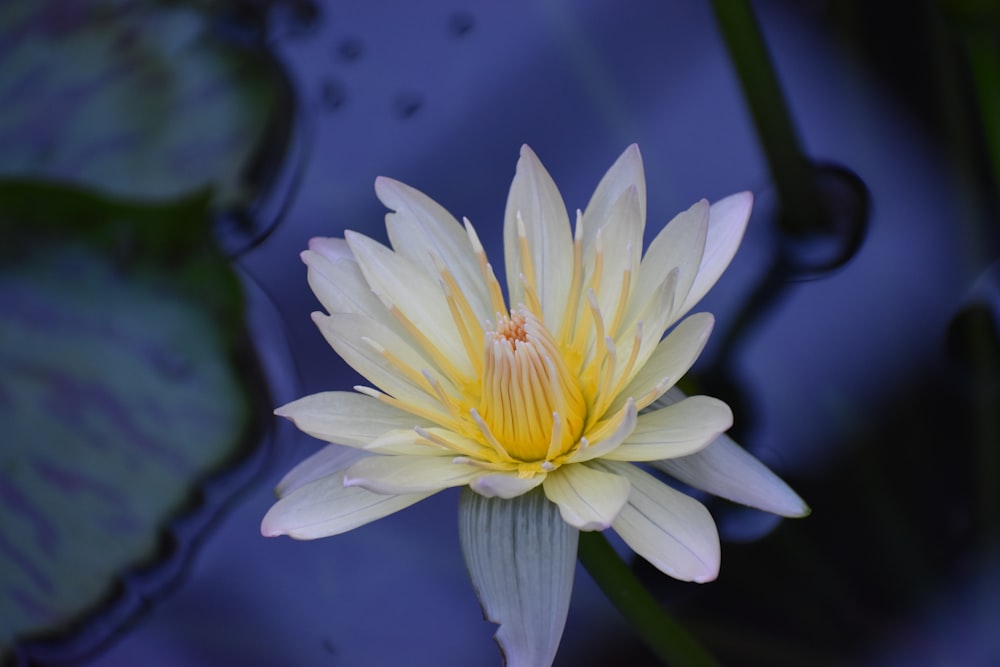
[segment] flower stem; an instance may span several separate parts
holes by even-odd
[[[608,598],[631,624],[650,650],[666,664],[678,667],[718,667],[717,661],[676,621],[666,613],[645,587],[639,581],[600,532],[581,532],[579,536],[578,556],[581,562]]]
[[[734,66],[772,173],[783,211],[781,223],[785,232],[801,233],[824,228],[825,214],[813,176],[812,164],[803,151],[792,117],[758,23],[748,0],[712,0],[714,13]]]
[[[965,44],[969,65],[974,81],[982,128],[986,140],[985,144],[990,162],[991,174],[995,193],[1000,194],[1000,116],[1000,54],[993,31],[975,30],[970,28],[965,34]]]

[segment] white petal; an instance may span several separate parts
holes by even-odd
[[[704,250],[694,283],[680,307],[674,314],[675,319],[683,316],[703,297],[716,282],[732,260],[742,240],[751,212],[754,196],[749,192],[741,192],[727,197],[713,204],[710,209],[708,227]]]
[[[412,404],[424,414],[440,415],[440,419],[444,424],[450,419],[438,400],[406,378],[378,351],[364,340],[371,340],[382,346],[418,372],[431,368],[429,362],[393,332],[375,321],[360,315],[338,313],[327,316],[313,312],[313,319],[326,339],[338,354],[353,368],[384,392],[400,400]],[[435,376],[444,386],[449,383],[444,377]]]
[[[306,396],[276,409],[275,414],[289,419],[302,431],[318,439],[354,447],[365,447],[388,431],[395,429],[411,429],[416,426],[429,426],[429,422],[404,411],[397,409],[371,397],[352,392],[336,392],[330,391]]]
[[[459,508],[460,537],[466,564],[486,618],[500,626],[495,636],[504,656],[506,667],[548,667],[554,660],[565,624],[572,590],[577,548],[578,532],[562,520],[556,507],[538,490],[510,499],[486,498],[467,488],[462,493]]]
[[[644,171],[640,152],[636,144],[632,144],[621,155],[601,179],[584,212],[584,247],[589,247],[597,230],[605,224],[619,199],[628,189],[634,187],[636,190],[640,220],[645,222],[646,212],[646,196]],[[642,235],[642,230],[640,230],[640,240]]]
[[[572,270],[573,247],[570,224],[563,200],[550,176],[530,148],[523,146],[506,204],[504,231],[505,264],[511,308],[525,302],[524,291],[520,276],[534,273],[543,319],[549,329],[556,330],[563,316],[569,294]],[[531,267],[522,266],[517,223],[518,213],[523,221],[531,256]]]
[[[625,300],[624,306],[629,303],[629,296],[634,289],[638,278],[643,239],[643,226],[642,210],[637,189],[631,186],[619,198],[601,229],[601,246],[603,255],[601,279],[595,290],[600,310],[609,328],[620,300]],[[595,263],[596,247],[585,257],[585,264],[591,272]],[[623,290],[625,272],[629,273],[627,290]],[[587,274],[584,285],[590,285],[590,273]],[[618,332],[609,329],[608,334],[615,338]]]
[[[383,433],[364,446],[364,450],[376,454],[383,455],[438,456],[443,453],[442,448],[428,443],[425,439],[412,429],[403,428],[390,430]]]
[[[470,361],[464,353],[454,354],[453,350],[464,350],[459,332],[453,319],[443,292],[432,264],[419,265],[363,235],[348,231],[345,235],[366,280],[378,297],[389,307],[395,307],[438,349],[450,353],[448,360],[467,376],[471,376],[472,368]]]
[[[580,463],[604,456],[618,447],[627,439],[634,429],[637,423],[637,409],[635,403],[629,398],[625,404],[614,417],[587,434],[589,442],[587,447],[579,447],[568,459],[568,463]]]
[[[446,488],[468,484],[470,480],[482,473],[482,469],[468,464],[453,462],[453,455],[445,454],[441,456],[416,456],[392,455],[367,457],[360,460],[345,471],[344,484],[348,486],[359,486],[375,493],[388,494],[403,494],[427,492],[433,492]]]
[[[714,324],[714,317],[708,313],[697,313],[687,318],[677,325],[657,346],[645,363],[621,393],[621,397],[618,402],[622,402],[627,397],[632,397],[639,402],[640,409],[647,405],[640,401],[653,391],[661,393],[674,385],[690,368],[698,358],[708,339]]]
[[[671,321],[671,316],[677,295],[677,281],[679,273],[676,269],[669,272],[645,306],[635,311],[636,320],[626,320],[626,324],[619,330],[615,344],[619,359],[629,359],[635,344],[635,335],[638,322],[642,321],[642,335],[640,341],[640,349],[630,374],[633,377],[644,366],[655,351]]]
[[[581,530],[590,531],[603,530],[609,527],[628,499],[631,486],[627,479],[615,474],[594,469],[584,464],[571,464],[562,466],[546,476],[543,487],[546,497],[558,506],[563,520]]]
[[[393,496],[373,493],[361,488],[344,486],[342,472],[306,483],[290,492],[273,505],[262,520],[261,531],[264,536],[288,535],[296,539],[315,539],[345,532],[398,511],[434,494],[420,493]]]
[[[674,310],[670,315],[667,325],[678,319],[678,310],[696,279],[697,269],[702,258],[710,216],[710,208],[707,200],[701,200],[673,218],[652,241],[641,262],[637,284],[630,307],[630,314],[634,314],[636,308],[642,307],[650,298],[654,290],[674,268],[678,270],[677,293]]]
[[[524,494],[542,484],[546,475],[540,474],[527,478],[521,478],[515,473],[486,473],[472,480],[469,485],[472,490],[481,495],[488,498],[497,498],[510,499]]]
[[[608,461],[597,464],[628,479],[632,486],[628,502],[611,526],[634,551],[663,572],[677,579],[702,583],[717,578],[720,562],[720,545],[715,523],[708,511],[701,503],[670,487],[630,463]]]
[[[421,192],[395,180],[379,176],[375,183],[376,193],[383,204],[396,212],[386,215],[386,225],[389,238],[395,251],[419,265],[432,265],[432,255],[440,258],[453,276],[481,321],[492,318],[494,313],[490,312],[489,300],[467,232],[457,220],[435,201]]]
[[[378,322],[400,335],[405,335],[405,331],[391,314],[372,292],[349,248],[343,239],[323,238],[312,238],[308,249],[301,254],[301,258],[308,268],[307,276],[310,287],[328,313],[353,313],[363,315]]]
[[[279,498],[287,495],[296,489],[315,480],[332,475],[345,469],[368,454],[357,449],[336,444],[332,444],[324,447],[292,468],[281,480],[275,488],[275,493]]]
[[[657,468],[694,487],[736,502],[787,517],[800,517],[809,514],[809,508],[793,490],[763,464],[727,436],[722,435],[698,453],[689,456],[651,463]]]
[[[689,455],[701,449],[717,436],[732,426],[733,414],[728,405],[717,399],[705,396],[693,396],[668,407],[638,415],[637,427],[622,445],[604,456],[609,459],[624,461],[652,461]]]
[[[341,238],[327,237],[314,237],[309,240],[308,246],[310,251],[317,254],[326,260],[333,263],[343,260],[347,260],[354,261],[353,253],[350,249],[345,239]]]

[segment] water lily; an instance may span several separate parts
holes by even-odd
[[[749,217],[753,197],[744,191],[710,205],[704,199],[675,217],[642,254],[645,219],[645,182],[639,149],[633,145],[614,163],[573,225],[553,180],[530,149],[523,147],[506,205],[504,239],[507,298],[470,221],[459,222],[423,193],[386,177],[375,180],[377,197],[392,211],[385,217],[391,248],[350,230],[342,238],[316,238],[303,254],[311,287],[327,312],[312,317],[329,344],[372,385],[306,396],[276,410],[301,430],[331,444],[287,473],[277,489],[279,499],[263,519],[262,533],[310,539],[342,533],[402,509],[444,489],[462,486],[459,507],[461,544],[470,575],[487,617],[500,625],[496,636],[508,665],[544,666],[552,662],[563,630],[572,587],[578,532],[612,529],[637,553],[669,576],[700,583],[714,579],[719,571],[720,547],[714,520],[702,504],[659,480],[649,469],[664,471],[691,486],[788,517],[809,511],[799,497],[756,459],[722,435],[732,424],[732,410],[717,398],[683,395],[673,386],[696,360],[714,325],[710,313],[686,315],[718,279],[736,252]]]

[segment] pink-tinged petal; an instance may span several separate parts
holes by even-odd
[[[717,578],[721,557],[719,539],[714,521],[707,510],[701,503],[670,487],[630,463],[608,461],[599,463],[609,471],[625,477],[632,485],[629,499],[611,526],[635,552],[666,574],[684,581],[706,582]]]
[[[324,447],[295,466],[284,476],[275,488],[275,493],[279,498],[287,495],[298,488],[315,480],[335,474],[344,470],[368,454],[360,450],[345,446],[332,444]]]
[[[308,243],[308,250],[333,263],[343,260],[347,260],[354,261],[354,255],[345,239],[334,237],[312,237]]]
[[[490,302],[468,234],[460,223],[435,201],[418,190],[390,178],[378,177],[375,184],[376,193],[384,205],[395,212],[386,215],[386,227],[394,251],[420,265],[433,267],[437,257],[453,276],[481,322],[493,317],[490,307]]]
[[[578,531],[563,521],[556,507],[538,490],[511,499],[487,498],[467,488],[462,494],[459,505],[459,524],[461,545],[469,573],[486,618],[500,626],[495,636],[503,655],[506,667],[548,667],[554,660],[565,624],[573,585],[578,537]]]
[[[440,456],[419,455],[415,456],[398,455],[372,456],[361,459],[344,472],[344,485],[353,487],[357,486],[376,493],[393,495],[428,492],[435,492],[443,489],[467,484],[482,473],[482,468],[454,461],[452,455],[446,453]]]
[[[273,505],[262,520],[261,531],[264,536],[287,535],[296,539],[314,539],[343,533],[391,514],[430,496],[433,492],[402,495],[387,495],[377,494],[358,487],[345,487],[343,483],[343,471],[305,484],[288,493]]]
[[[393,407],[371,397],[352,392],[331,391],[305,396],[275,410],[276,415],[289,419],[302,431],[318,439],[343,445],[364,448],[387,432],[396,429],[411,429],[416,426],[430,426],[430,422]]]
[[[749,192],[741,192],[729,196],[713,204],[710,209],[707,236],[697,275],[687,295],[674,315],[675,320],[680,318],[696,305],[716,282],[732,260],[741,242],[748,223],[753,203],[753,195]]]
[[[693,396],[670,406],[639,415],[636,428],[623,444],[607,454],[605,458],[622,461],[654,461],[685,456],[695,453],[733,425],[733,414],[728,405],[717,399],[705,396]]]
[[[738,503],[787,517],[801,517],[809,514],[810,510],[803,500],[784,482],[762,463],[727,436],[722,435],[696,454],[674,459],[652,462],[653,466],[694,487]]]
[[[509,294],[509,304],[512,308],[527,302],[521,276],[534,277],[537,295],[541,303],[543,320],[550,329],[557,330],[562,319],[569,295],[572,271],[573,244],[570,225],[564,202],[553,180],[530,148],[523,146],[506,204],[504,227],[505,262]],[[522,258],[518,218],[522,221],[530,254],[528,258]]]
[[[495,498],[510,499],[524,494],[542,484],[547,475],[539,474],[525,478],[521,478],[516,473],[504,473],[485,473],[472,480],[469,485],[472,490],[481,495],[488,498]]]
[[[588,531],[603,530],[609,527],[629,498],[630,484],[628,480],[616,474],[595,469],[583,464],[575,465],[571,464],[562,466],[547,475],[543,484],[543,489],[547,498],[559,507],[560,514],[564,521],[580,530]]]

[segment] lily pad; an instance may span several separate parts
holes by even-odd
[[[51,633],[83,617],[111,597],[125,572],[154,561],[163,551],[169,521],[190,506],[206,476],[245,453],[252,436],[254,388],[245,369],[253,363],[241,349],[242,315],[239,286],[227,262],[213,249],[206,222],[209,202],[203,197],[168,206],[121,205],[90,194],[37,184],[0,184],[0,235],[8,241],[0,251],[0,412],[4,444],[0,452],[0,656],[22,637]]]
[[[9,0],[0,6],[0,176],[57,180],[128,198],[167,199],[190,195],[194,191],[211,190],[216,208],[244,203],[254,195],[250,174],[262,177],[257,158],[266,153],[267,133],[280,125],[281,105],[288,103],[275,65],[261,50],[222,38],[209,13],[192,5],[111,0]]]

